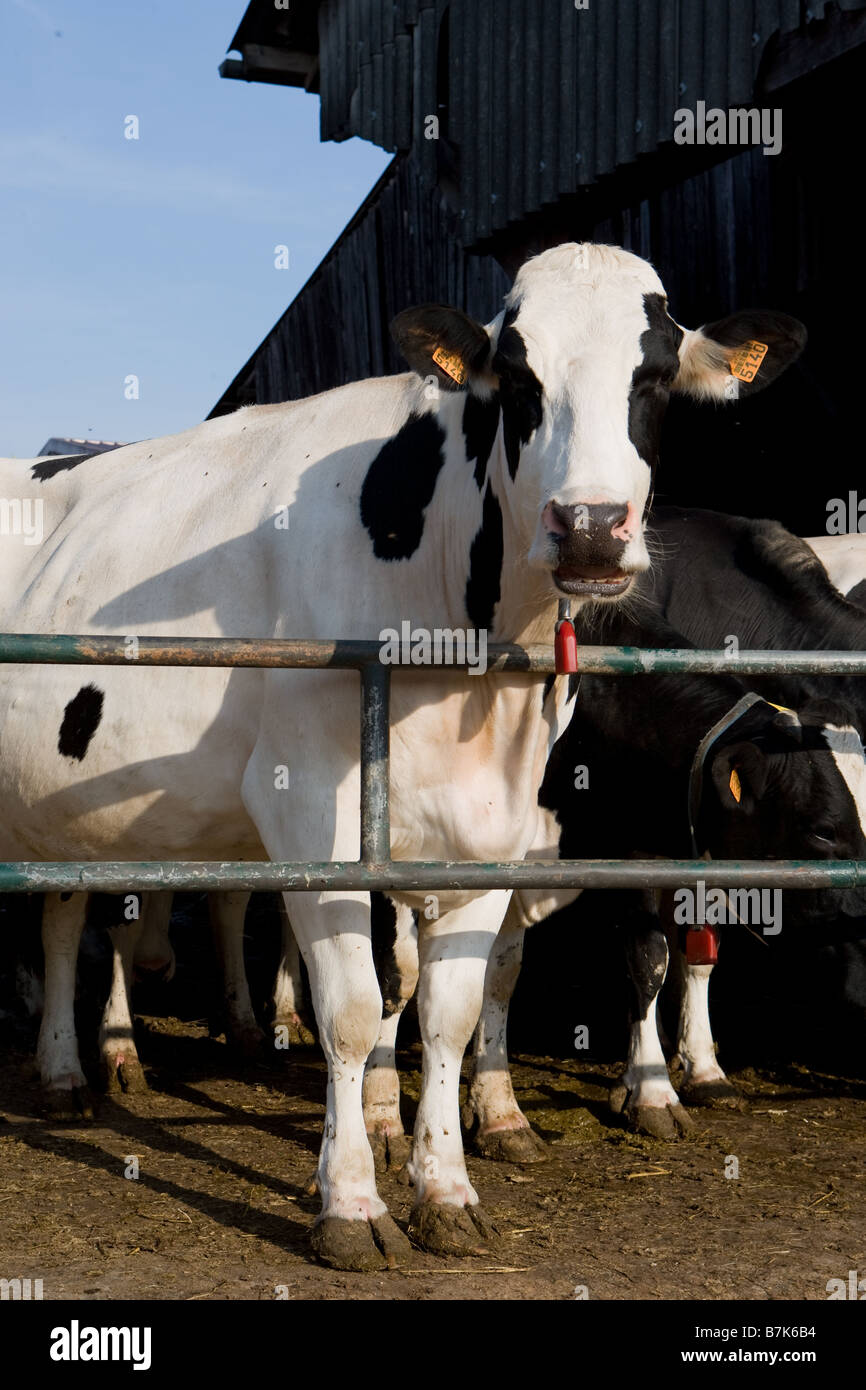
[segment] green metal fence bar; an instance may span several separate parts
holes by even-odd
[[[381,663],[379,642],[344,640],[109,637],[0,634],[0,662],[13,663],[334,669],[358,669],[361,679],[361,858],[359,862],[291,863],[204,862],[54,863],[33,861],[0,863],[0,892],[91,891],[117,892],[194,890],[249,891],[399,890],[410,891],[488,890],[494,888],[682,888],[702,882],[708,887],[847,888],[866,886],[866,861],[754,861],[582,860],[430,863],[390,860],[389,798],[390,666]],[[866,653],[838,652],[746,651],[732,655],[722,651],[593,646],[578,648],[579,670],[593,674],[704,673],[736,671],[747,674],[791,670],[829,674],[866,674]],[[552,645],[488,644],[488,671],[522,671],[540,675],[555,673]],[[444,664],[462,670],[466,661]],[[429,675],[431,667],[409,667]]]
[[[708,887],[776,887],[789,889],[850,888],[866,886],[866,860],[838,861],[569,860],[537,861],[457,862],[388,861],[377,864],[333,861],[321,863],[234,862],[34,862],[0,863],[0,892],[61,891],[231,891],[416,890],[423,893],[456,889],[487,890],[494,888],[684,888],[702,882]]]
[[[361,795],[360,799],[361,823],[361,860],[366,864],[382,864],[390,861],[390,788],[389,765],[390,723],[390,667],[370,664],[361,668]]]
[[[112,637],[0,634],[0,663],[292,668],[360,669],[369,665],[380,665],[380,642],[344,640]],[[754,650],[730,654],[721,650],[647,648],[603,646],[579,646],[579,669],[586,674],[648,674],[669,672],[762,674],[791,670],[815,674],[866,674],[866,653],[839,651]],[[554,650],[549,644],[526,645],[490,643],[487,649],[487,671],[522,671],[545,675],[554,673]],[[401,667],[430,675],[431,670],[466,669],[469,663],[456,661],[439,666]]]

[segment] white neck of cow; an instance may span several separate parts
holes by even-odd
[[[866,838],[866,760],[859,733],[851,726],[827,724],[823,731],[828,748],[850,794],[862,834]]]

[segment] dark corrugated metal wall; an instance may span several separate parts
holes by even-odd
[[[424,185],[410,156],[396,160],[366,208],[357,216],[261,346],[253,360],[232,385],[211,414],[220,414],[248,402],[266,403],[306,396],[350,381],[406,369],[391,343],[388,327],[392,315],[411,304],[436,299],[461,307],[485,321],[495,313],[510,282],[495,260],[466,253],[455,233],[454,220],[435,192]]]
[[[398,158],[379,188],[260,347],[250,372],[241,373],[214,413],[251,400],[261,403],[298,398],[351,381],[403,369],[387,334],[390,318],[409,304],[431,300],[455,304],[485,322],[495,314],[510,281],[494,258],[466,253],[456,235],[455,220],[436,193],[425,185],[411,156]],[[776,300],[767,160],[757,151],[749,151],[582,230],[588,239],[619,244],[655,262],[664,279],[675,315],[692,326],[738,305]],[[748,239],[740,237],[736,256],[732,244],[739,228],[751,228]]]
[[[323,0],[319,20],[323,139],[343,139],[356,134],[394,152],[413,147],[423,179],[433,184],[438,174],[435,142],[424,138],[424,117],[437,111],[436,71],[439,24],[447,8],[450,20],[449,136],[459,148],[462,163],[459,195],[460,237],[470,245],[672,140],[675,110],[701,100],[722,108],[750,103],[761,56],[771,36],[824,16],[827,0],[649,0],[590,0],[589,9],[579,10],[569,0]],[[866,0],[835,0],[841,10],[863,9]]]

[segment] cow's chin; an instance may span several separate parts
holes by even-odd
[[[630,588],[634,579],[634,573],[615,567],[607,567],[600,565],[576,565],[562,564],[552,571],[552,575],[555,586],[560,593],[570,596],[596,599],[601,598],[613,599],[622,597]]]

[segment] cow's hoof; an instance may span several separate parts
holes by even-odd
[[[690,1135],[695,1130],[695,1124],[682,1104],[673,1104],[666,1106],[633,1105],[629,1107],[626,1113],[630,1127],[635,1131],[658,1139],[673,1140]]]
[[[397,1268],[412,1261],[412,1248],[407,1238],[386,1212],[383,1216],[367,1221],[325,1216],[313,1229],[311,1239],[313,1251],[319,1260],[332,1268],[356,1272],[366,1272]]]
[[[702,1082],[684,1082],[679,1091],[682,1101],[694,1106],[729,1109],[744,1113],[748,1108],[745,1100],[726,1077]]]
[[[276,1019],[272,1025],[274,1046],[277,1051],[284,1051],[299,1047],[312,1047],[316,1045],[316,1038],[314,1034],[298,1015],[294,1013],[291,1017]]]
[[[380,1174],[390,1171],[396,1173],[404,1171],[411,1154],[412,1142],[404,1133],[391,1134],[380,1132],[369,1132],[367,1136],[373,1153],[376,1172]]]
[[[409,1234],[418,1245],[431,1253],[454,1256],[485,1256],[498,1239],[498,1231],[478,1205],[461,1207],[430,1202],[424,1202],[413,1210],[409,1225]]]
[[[103,1058],[103,1071],[106,1091],[110,1094],[147,1094],[149,1088],[144,1071],[137,1056],[119,1056]]]
[[[270,1049],[264,1032],[256,1025],[243,1025],[232,1029],[226,1033],[226,1040],[234,1056],[243,1062],[251,1062],[258,1061],[270,1055]]]
[[[94,1117],[94,1107],[92,1095],[86,1084],[75,1084],[70,1087],[48,1084],[42,1088],[43,1105],[48,1116],[53,1120],[64,1122],[92,1121]]]
[[[549,1155],[549,1146],[528,1126],[511,1130],[499,1130],[476,1134],[473,1141],[473,1147],[480,1156],[491,1160],[519,1164],[529,1164],[545,1161]]]
[[[609,1096],[609,1108],[614,1115],[620,1115],[624,1111],[629,1095],[629,1088],[623,1083],[618,1083],[610,1089]]]

